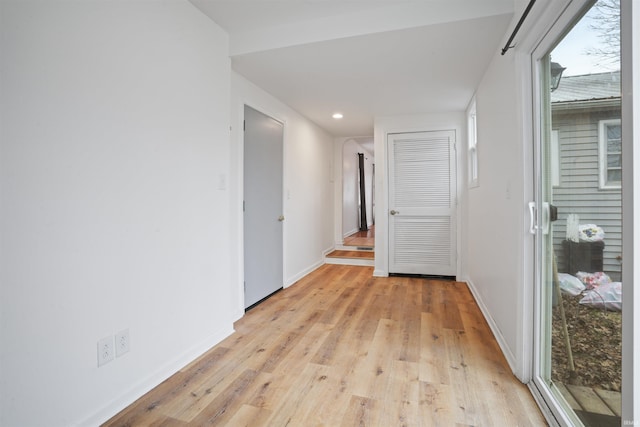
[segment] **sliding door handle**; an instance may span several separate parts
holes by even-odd
[[[528,204],[530,217],[530,221],[529,232],[535,235],[538,230],[541,230],[543,235],[548,235],[550,231],[550,223],[552,222],[553,214],[553,209],[551,204],[547,202],[542,202],[542,217],[541,219],[542,225],[538,225],[537,210],[537,206],[536,202],[529,202]]]
[[[390,213],[391,215],[395,215],[400,213],[400,212],[395,210],[391,210]]]
[[[534,202],[529,202],[528,207],[529,207],[530,221],[529,233],[536,235],[536,230],[537,228],[535,224],[536,220],[536,203]]]

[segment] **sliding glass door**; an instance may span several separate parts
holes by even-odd
[[[555,34],[563,34],[554,40],[546,40],[534,55],[537,106],[536,135],[536,200],[531,205],[531,233],[535,234],[536,250],[536,355],[534,365],[534,382],[560,425],[608,426],[621,424],[621,392],[622,214],[621,200],[622,178],[620,70],[620,9],[618,0],[600,0],[596,2],[584,2],[581,9],[574,8],[573,24]]]

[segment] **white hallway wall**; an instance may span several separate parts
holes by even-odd
[[[234,302],[230,284],[229,227],[229,191],[217,189],[219,175],[229,176],[229,66],[227,34],[187,2],[5,2],[0,2],[1,74],[0,238],[0,426],[43,426],[96,425],[231,332]],[[96,341],[129,327],[131,352],[98,369]]]
[[[513,372],[522,381],[526,383],[531,379],[533,299],[533,238],[528,232],[528,218],[527,202],[533,199],[533,154],[532,131],[527,129],[531,120],[531,91],[529,54],[522,53],[527,49],[532,49],[552,22],[550,17],[540,18],[548,4],[559,6],[560,2],[545,0],[538,2],[518,33],[518,47],[503,55],[497,50],[476,91],[476,112],[478,148],[478,186],[470,189],[465,181],[464,237],[462,247],[465,251],[462,278],[467,281]],[[504,37],[505,43],[528,3],[526,0],[516,0],[515,12],[507,33]]]
[[[324,254],[333,247],[334,214],[333,149],[333,138],[313,123],[239,74],[232,71],[231,86],[232,93],[231,100],[232,146],[231,155],[232,171],[230,185],[232,197],[231,215],[232,282],[236,284],[237,292],[235,296],[238,306],[237,318],[242,315],[243,299],[242,287],[244,266],[243,259],[242,189],[243,185],[243,137],[242,128],[245,104],[284,123],[284,254],[284,287],[288,286],[324,263]]]
[[[520,369],[523,356],[520,349],[522,339],[521,322],[522,305],[517,304],[523,291],[524,181],[523,172],[525,168],[519,125],[517,102],[516,68],[513,54],[501,56],[497,52],[476,93],[479,187],[467,189],[467,212],[466,237],[463,247],[466,251],[466,277],[483,307],[511,366],[516,372]]]

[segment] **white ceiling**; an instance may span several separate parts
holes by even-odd
[[[428,0],[414,1],[392,0],[280,0],[189,0],[229,33],[232,65],[234,70],[316,123],[334,136],[360,136],[373,135],[373,117],[400,114],[461,111],[465,109],[489,62],[504,40],[513,11],[513,0]],[[338,121],[330,116],[337,111],[343,112],[344,118]]]

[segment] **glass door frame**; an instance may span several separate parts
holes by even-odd
[[[533,149],[533,194],[532,217],[530,233],[534,235],[533,254],[533,342],[532,373],[531,382],[540,404],[544,405],[545,412],[553,417],[558,426],[581,426],[582,424],[554,384],[545,382],[545,374],[550,377],[550,337],[544,336],[550,328],[550,314],[546,299],[545,289],[548,283],[548,256],[543,252],[545,248],[544,240],[549,238],[545,231],[550,224],[545,214],[544,203],[549,201],[544,199],[546,191],[543,184],[544,172],[545,138],[550,140],[550,129],[544,129],[550,122],[550,92],[542,89],[548,87],[549,54],[595,2],[595,0],[569,0],[555,21],[531,53]]]

